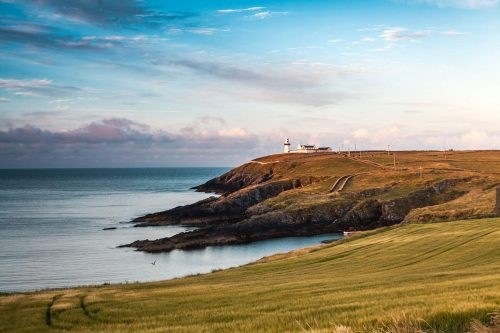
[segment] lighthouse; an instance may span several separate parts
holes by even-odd
[[[286,138],[285,142],[284,143],[284,153],[290,153],[290,143],[289,138]]]

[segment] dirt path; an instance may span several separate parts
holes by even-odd
[[[334,184],[330,190],[329,193],[337,192],[341,192],[344,188],[349,180],[350,180],[355,176],[351,175],[345,175],[341,177],[340,177]]]

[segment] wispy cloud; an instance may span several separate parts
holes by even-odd
[[[65,0],[10,0],[11,2],[50,10],[57,15],[79,22],[98,25],[119,25],[129,27],[135,25],[140,25],[157,26],[178,20],[181,20],[195,16],[194,14],[181,12],[166,12],[147,6],[146,2],[133,0],[112,0],[100,1],[78,0],[67,1]]]
[[[31,97],[42,96],[59,96],[80,91],[81,89],[76,87],[61,85],[57,85],[52,82],[52,80],[44,79],[0,79],[0,88],[19,96],[27,96]]]
[[[244,85],[253,88],[253,92],[244,93],[240,94],[268,101],[277,101],[281,103],[288,99],[288,103],[296,104],[315,105],[315,106],[333,104],[346,96],[338,92],[332,91],[332,80],[341,81],[349,77],[363,73],[363,69],[338,67],[330,64],[299,61],[280,65],[267,65],[247,67],[235,62],[231,62],[183,59],[174,61],[159,64],[168,64],[183,67],[203,75],[215,77],[219,79]]]
[[[413,4],[422,4],[433,5],[441,7],[453,7],[469,9],[475,9],[488,8],[496,6],[500,1],[498,0],[395,0],[395,1],[404,3]]]
[[[44,87],[48,86],[52,84],[52,81],[47,79],[30,79],[26,80],[10,79],[0,79],[0,88],[3,88],[11,90],[30,89]]]
[[[253,13],[245,17],[249,18],[257,19],[261,20],[266,19],[277,16],[281,16],[288,15],[290,12],[282,12],[266,10],[266,7],[257,6],[255,7],[244,8],[232,9],[220,9],[215,12],[222,14],[241,13],[246,13],[248,14]]]
[[[380,37],[385,40],[390,42],[394,42],[406,40],[417,40],[425,37],[430,35],[431,31],[429,30],[411,31],[405,28],[399,27],[392,27],[384,29],[381,33]]]
[[[364,37],[359,41],[364,42],[375,42],[376,39],[372,37]]]
[[[233,13],[252,12],[253,11],[260,11],[266,8],[264,7],[249,7],[249,8],[231,9],[221,9],[216,11],[216,12],[224,14]]]
[[[441,35],[446,36],[462,36],[467,34],[468,33],[458,31],[456,30],[447,30],[442,32],[441,31]]]
[[[328,43],[333,44],[339,43],[343,41],[342,39],[338,38],[332,38],[334,39],[330,39],[328,42]]]
[[[122,45],[127,41],[133,41],[135,37],[113,36],[84,36],[82,37],[69,35],[67,31],[64,31],[58,28],[40,24],[21,24],[17,23],[0,27],[0,40],[7,43],[18,44],[28,47],[35,47],[70,50],[101,50],[113,48]]]
[[[251,16],[250,17],[250,18],[259,19],[261,20],[270,18],[278,16],[285,16],[289,14],[289,12],[280,12],[266,11],[263,11],[256,13]]]
[[[185,33],[189,33],[197,35],[200,35],[211,36],[221,32],[225,32],[229,31],[229,29],[225,29],[208,27],[198,27],[194,28],[190,27],[186,28],[178,27],[173,27],[169,29],[168,30],[169,33],[175,35]]]

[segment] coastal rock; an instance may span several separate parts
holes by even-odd
[[[230,223],[242,220],[247,216],[245,212],[249,208],[261,202],[278,195],[283,192],[324,180],[324,178],[312,177],[302,177],[304,178],[291,179],[267,182],[265,184],[253,185],[237,191],[217,197],[211,197],[193,204],[179,207],[162,212],[151,214],[135,219],[134,222],[139,222],[139,226],[164,225],[171,225],[175,224],[199,226],[210,224],[217,224]]]
[[[248,163],[202,185],[198,189],[225,191],[221,196],[209,198],[193,204],[141,217],[135,220],[139,226],[148,226],[172,224],[198,226],[197,230],[186,232],[162,239],[137,241],[127,245],[141,251],[154,252],[169,251],[175,249],[189,249],[213,246],[248,243],[255,241],[282,237],[299,236],[309,236],[327,233],[341,232],[345,230],[368,230],[380,227],[402,223],[411,212],[417,209],[445,203],[456,199],[468,192],[463,190],[473,182],[473,178],[459,173],[450,176],[449,171],[435,171],[427,181],[420,181],[418,174],[393,173],[388,175],[385,169],[374,174],[378,177],[373,181],[365,177],[360,182],[377,185],[377,187],[355,186],[356,177],[340,192],[330,194],[329,190],[340,176],[334,176],[325,172],[317,176],[300,176],[283,179],[283,175],[295,170],[318,174],[317,169],[312,169],[308,163],[295,161],[288,164],[283,163],[278,167],[284,169],[280,174],[276,172],[278,166],[272,162]],[[481,185],[484,178],[476,177],[474,181]],[[405,185],[406,179],[413,179],[411,185]],[[324,163],[323,156],[315,163]],[[304,161],[307,157],[300,156]],[[448,178],[442,178],[446,174]]]
[[[262,165],[250,163],[247,163],[224,174],[218,177],[214,178],[203,184],[192,188],[199,192],[223,194],[234,192],[249,186],[263,183],[271,180],[274,174],[272,165]]]

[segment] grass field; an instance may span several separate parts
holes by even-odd
[[[326,180],[304,187],[284,192],[277,196],[264,201],[261,205],[284,210],[311,210],[317,207],[322,208],[328,206],[340,210],[345,204],[353,201],[364,190],[381,190],[381,194],[372,194],[369,198],[384,201],[405,197],[416,191],[427,188],[434,183],[445,180],[461,180],[452,189],[461,193],[460,197],[413,209],[409,215],[405,218],[405,222],[449,221],[475,217],[491,217],[495,206],[495,187],[500,185],[500,151],[450,151],[446,152],[432,151],[396,151],[389,154],[385,152],[363,152],[361,162],[357,154],[351,154],[352,159],[343,158],[343,154],[287,154],[273,155],[258,159],[262,162],[273,163],[264,165],[252,164],[245,165],[245,171],[238,170],[239,172],[260,173],[272,172],[275,178],[292,178],[307,175],[326,178]],[[328,192],[335,182],[344,175],[355,175],[341,194]],[[364,161],[376,162],[385,167],[383,168],[364,163]],[[396,168],[392,167],[396,155]]]
[[[413,224],[376,230],[330,245],[302,251],[291,255],[277,255],[255,264],[209,274],[162,282],[67,289],[0,296],[0,332],[305,332],[335,332],[336,325],[347,325],[355,332],[369,332],[396,318],[402,317],[417,324],[426,332],[466,332],[472,319],[486,321],[489,313],[500,309],[500,218],[494,218],[443,223]]]

